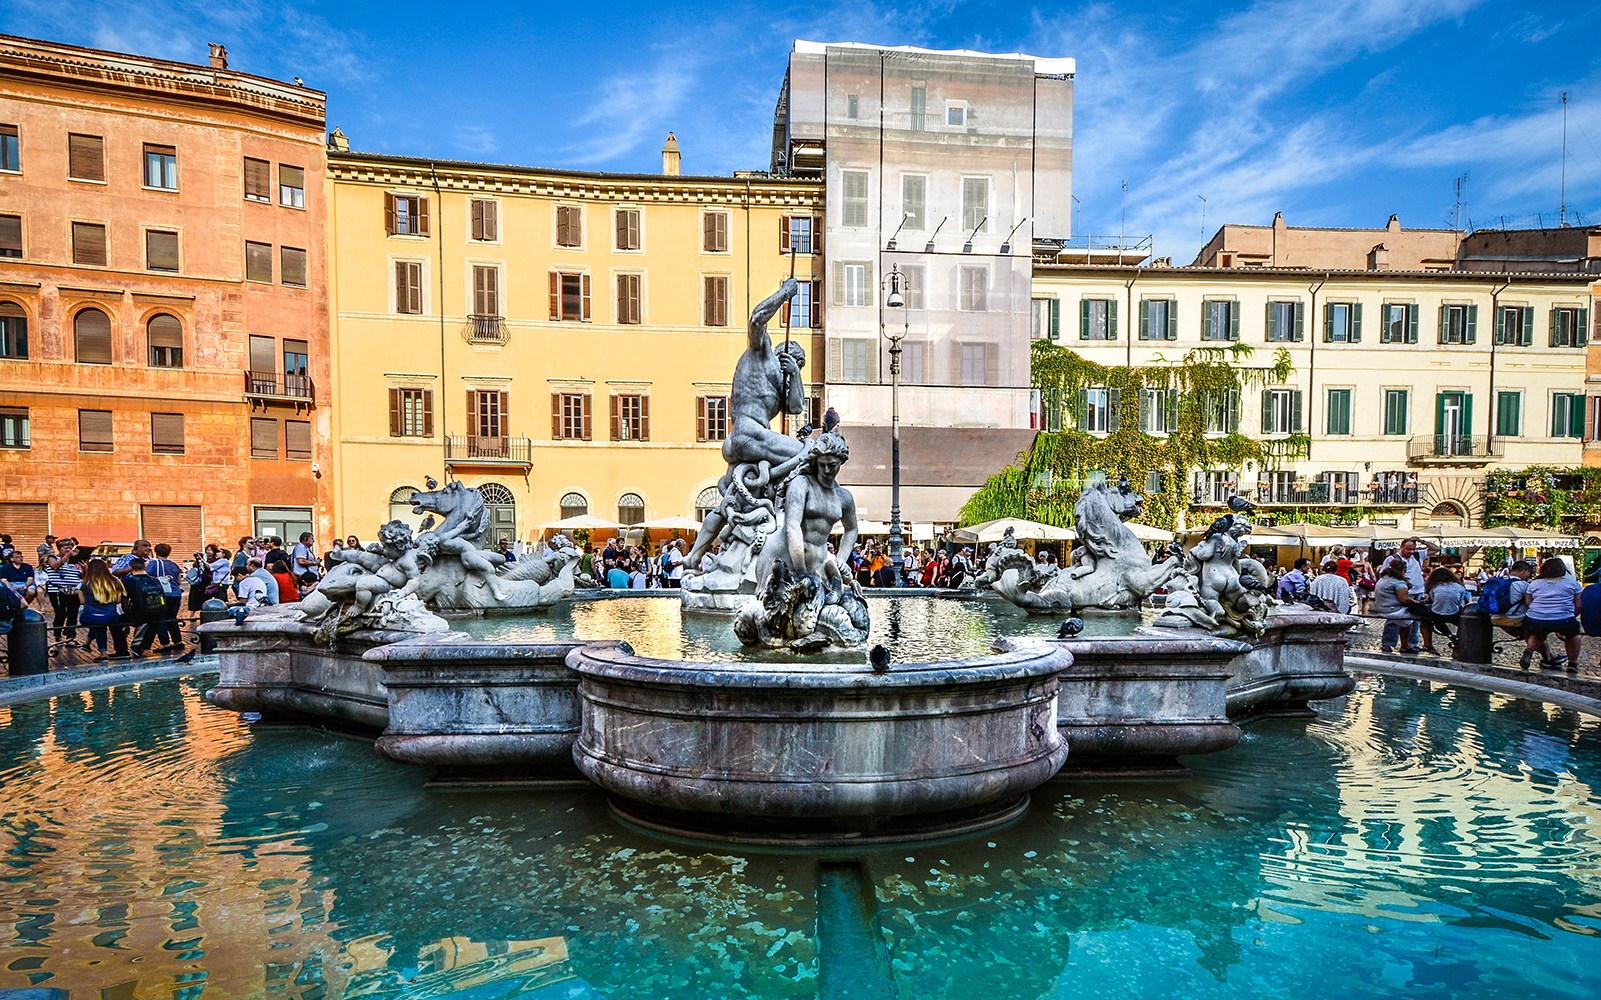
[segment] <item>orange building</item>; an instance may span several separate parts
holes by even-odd
[[[208,540],[233,544],[240,535],[315,533],[325,539],[331,524],[321,473],[328,465],[328,322],[325,241],[325,98],[321,92],[228,69],[226,50],[213,44],[211,66],[197,66],[0,35],[0,529],[28,551],[48,532],[89,544],[146,537],[171,543],[182,558]]]

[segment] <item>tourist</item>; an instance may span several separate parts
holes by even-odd
[[[185,579],[189,587],[189,611],[199,613],[206,599],[206,591],[210,583],[210,572],[203,552],[197,551],[193,555],[190,567],[186,570]]]
[[[346,548],[352,548],[361,551],[361,546],[358,537],[352,534],[347,537],[345,544]]]
[[[247,568],[249,560],[256,555],[255,551],[257,540],[249,536],[245,536],[238,539],[238,547],[232,559],[230,569]]]
[[[46,535],[44,540],[36,548],[36,565],[42,570],[47,569],[48,560],[57,555],[56,548],[57,538],[53,535]]]
[[[301,574],[297,581],[298,587],[298,598],[303,599],[311,593],[315,591],[320,581],[318,575],[308,572]]]
[[[343,550],[343,542],[337,537],[331,541],[330,546],[326,549],[322,560],[324,573],[332,571],[340,561],[339,555]]]
[[[261,559],[252,557],[247,560],[245,568],[248,575],[262,583],[266,597],[265,603],[275,605],[280,603],[283,592],[278,578],[263,566]]]
[[[267,540],[268,546],[267,551],[260,555],[265,566],[271,569],[275,562],[284,562],[286,566],[290,564],[290,554],[282,548],[282,538],[278,536],[272,536]]]
[[[154,545],[154,559],[146,561],[145,573],[157,581],[164,599],[163,614],[155,624],[155,639],[161,651],[182,649],[184,644],[177,618],[182,603],[183,587],[183,575],[181,567],[170,558],[171,546],[164,542]]]
[[[110,572],[119,578],[126,576],[131,570],[132,561],[136,558],[146,562],[153,557],[153,549],[151,543],[146,539],[141,538],[135,541],[130,552],[119,557],[110,567]]]
[[[292,552],[289,564],[292,575],[297,578],[308,573],[316,577],[320,568],[320,561],[314,552],[313,543],[314,537],[311,532],[307,531],[299,534],[299,539]]]
[[[0,564],[0,580],[17,596],[24,606],[31,604],[37,596],[38,592],[35,567],[25,562],[24,554],[21,549],[13,547],[7,555],[3,564]]]
[[[1375,589],[1373,604],[1374,613],[1385,620],[1381,640],[1381,650],[1386,653],[1394,653],[1405,628],[1405,636],[1409,636],[1418,623],[1412,614],[1412,606],[1422,603],[1410,594],[1404,562],[1390,560],[1382,573]],[[1416,654],[1418,645],[1414,642],[1399,642],[1399,649],[1402,654]]]
[[[1538,577],[1527,584],[1528,609],[1523,621],[1527,645],[1520,662],[1522,669],[1529,669],[1533,656],[1538,652],[1543,668],[1554,668],[1564,663],[1568,672],[1576,672],[1580,656],[1580,633],[1579,622],[1581,586],[1568,571],[1567,565],[1560,558],[1550,557],[1541,565]],[[1546,637],[1553,632],[1562,636],[1566,652],[1565,657],[1552,657]]]
[[[228,552],[219,546],[212,544],[207,546],[206,552],[208,569],[211,575],[209,585],[206,594],[207,598],[227,599],[226,590],[229,581],[231,569],[245,569],[245,565],[233,566]]]
[[[504,559],[505,563],[509,564],[517,562],[517,554],[511,550],[509,541],[504,538],[499,540],[497,549],[499,553]]]
[[[284,559],[278,559],[266,564],[266,569],[278,584],[277,591],[278,596],[274,598],[274,603],[290,603],[298,599],[298,588],[295,578],[290,571],[288,562]]]
[[[14,549],[11,535],[0,533],[0,564],[9,560],[9,555]]]
[[[1278,584],[1276,595],[1279,600],[1292,603],[1308,590],[1309,584],[1307,573],[1311,565],[1309,558],[1302,557],[1295,560],[1292,569],[1284,574]]]
[[[1331,557],[1322,563],[1321,572],[1312,579],[1308,586],[1308,592],[1328,604],[1330,608],[1341,614],[1349,614],[1352,598],[1352,588],[1345,573],[1340,572],[1339,562]]]
[[[673,542],[668,554],[669,558],[669,571],[667,575],[667,587],[672,588],[680,588],[681,584],[683,565],[685,557],[683,540],[679,539]]]
[[[628,588],[634,590],[645,590],[648,586],[648,580],[643,568],[649,561],[631,561],[632,568],[629,575]]]
[[[1460,622],[1461,613],[1467,597],[1467,591],[1454,571],[1443,566],[1431,572],[1428,582],[1428,605],[1419,616],[1422,620],[1422,651],[1435,655],[1440,655],[1433,645],[1433,633],[1437,629],[1448,637],[1454,637],[1451,629]]]
[[[606,586],[612,589],[628,589],[630,585],[630,575],[627,569],[613,561],[607,560],[609,568],[606,575]]]
[[[1408,538],[1402,542],[1398,551],[1388,557],[1380,567],[1381,574],[1392,562],[1402,564],[1410,595],[1416,595],[1419,602],[1426,589],[1425,558],[1418,553],[1419,538]],[[1418,646],[1418,623],[1414,622],[1409,637],[1410,645],[1414,647]]]
[[[77,646],[77,632],[79,609],[81,605],[79,590],[82,583],[82,566],[72,558],[76,553],[69,555],[57,556],[48,570],[46,579],[47,597],[54,613],[53,625],[56,641],[70,647]]]
[[[115,659],[131,659],[128,649],[126,625],[122,624],[122,606],[127,598],[123,583],[111,574],[103,560],[96,558],[88,560],[80,591],[82,602],[80,622],[88,627],[88,646],[98,646],[99,654],[93,662],[107,661],[107,637],[109,632]]]
[[[147,573],[147,561],[137,556],[130,561],[122,580],[127,597],[127,612],[125,620],[136,626],[132,644],[132,655],[136,658],[147,654],[157,635],[158,625],[165,616],[169,602],[158,581]],[[176,598],[172,598],[170,603],[176,608]]]
[[[266,585],[244,567],[231,570],[236,598],[228,603],[235,605],[242,605],[247,609],[256,609],[269,603]]]

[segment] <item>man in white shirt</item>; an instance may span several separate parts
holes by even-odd
[[[668,553],[669,568],[668,579],[668,587],[677,588],[681,583],[684,559],[684,544],[681,539],[674,542]]]
[[[1351,604],[1351,586],[1345,577],[1338,572],[1338,562],[1331,560],[1323,563],[1320,574],[1313,578],[1308,587],[1308,592],[1324,601],[1341,614],[1349,614]]]
[[[232,571],[237,599],[231,603],[237,605],[243,604],[247,609],[256,609],[269,603],[266,586],[261,580],[250,575],[246,568],[242,567]]]

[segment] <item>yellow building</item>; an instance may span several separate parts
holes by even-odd
[[[430,476],[480,487],[494,508],[496,536],[528,541],[541,523],[583,512],[629,523],[678,515],[697,517],[726,468],[720,454],[731,374],[746,345],[746,320],[752,307],[794,271],[804,297],[788,328],[808,351],[803,376],[815,409],[821,399],[821,242],[813,238],[823,203],[822,182],[751,176],[703,177],[679,175],[677,145],[670,135],[662,175],[623,175],[473,164],[330,150],[329,179],[334,385],[332,488],[338,533],[369,539],[384,519],[413,519],[407,499]],[[783,314],[769,328],[776,340],[786,336]]]

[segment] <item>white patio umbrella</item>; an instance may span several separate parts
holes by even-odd
[[[585,529],[594,530],[617,530],[626,527],[619,522],[607,520],[593,515],[579,515],[537,525],[538,530],[554,530],[561,531]]]
[[[701,522],[689,517],[681,515],[676,515],[657,519],[630,526],[630,528],[644,528],[654,530],[679,530],[697,532],[701,529]]]
[[[1067,541],[1077,537],[1072,530],[1018,518],[1003,518],[959,529],[952,534],[953,541],[983,543],[999,541],[1004,537],[1008,527],[1014,529],[1014,537],[1021,540]]]
[[[1175,536],[1173,532],[1136,522],[1126,522],[1126,525],[1135,536],[1142,541],[1150,541],[1165,542],[1173,540]]]

